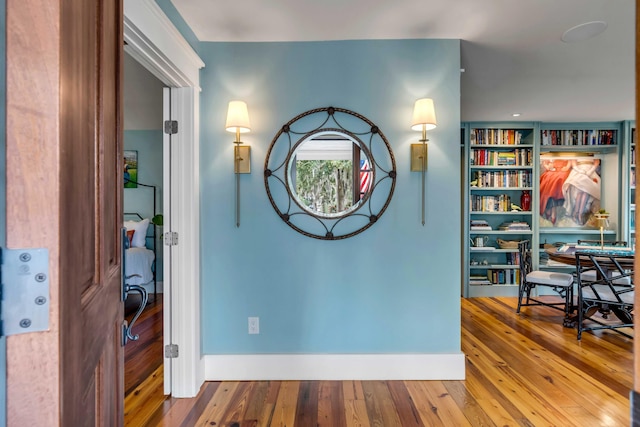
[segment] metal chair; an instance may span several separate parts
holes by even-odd
[[[578,311],[577,340],[581,339],[582,332],[600,329],[613,329],[617,332],[628,337],[633,336],[618,329],[633,327],[633,307],[634,303],[633,264],[634,254],[626,251],[602,251],[595,249],[576,251],[576,263],[578,295]],[[595,280],[582,280],[580,272],[585,268],[593,269],[597,276]],[[603,321],[594,316],[599,312],[602,316]],[[617,317],[618,321],[609,317],[611,312]],[[586,320],[590,321],[589,325],[585,325]]]
[[[520,279],[518,297],[517,313],[520,313],[522,306],[534,306],[541,305],[563,311],[565,313],[564,326],[569,327],[573,327],[574,321],[570,316],[573,310],[573,275],[571,274],[537,270],[533,270],[530,245],[530,241],[526,240],[520,242],[518,246],[520,258]],[[561,297],[561,301],[549,301],[541,299],[540,296],[532,296],[531,293],[537,287],[549,287]]]

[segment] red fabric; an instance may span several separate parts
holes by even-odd
[[[127,237],[129,242],[129,246],[127,247],[132,247],[132,241],[135,231],[136,230],[127,230]]]
[[[553,160],[552,165],[555,170],[547,170],[542,173],[540,177],[540,214],[544,216],[544,213],[549,199],[563,200],[562,185],[567,178],[571,169],[561,170],[568,165],[568,160]]]

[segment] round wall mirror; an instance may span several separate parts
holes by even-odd
[[[310,237],[327,240],[343,239],[358,234],[373,225],[387,208],[395,187],[396,172],[395,161],[389,143],[377,126],[363,116],[348,110],[332,107],[327,107],[308,111],[296,117],[284,125],[273,139],[266,157],[264,176],[268,197],[277,214],[293,229]]]

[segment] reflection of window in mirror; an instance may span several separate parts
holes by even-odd
[[[317,135],[304,141],[296,148],[295,153],[289,166],[289,171],[291,179],[291,188],[295,190],[296,198],[305,208],[314,213],[327,216],[340,215],[355,208],[371,189],[373,174],[369,160],[360,146],[343,135],[331,134]]]

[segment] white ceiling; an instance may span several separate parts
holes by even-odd
[[[609,121],[635,118],[635,2],[630,0],[252,0],[171,0],[200,41],[307,41],[365,39],[461,39],[461,67],[465,70],[461,76],[461,115],[463,121],[514,120],[510,113],[521,112],[520,121]],[[589,21],[605,21],[608,25],[607,30],[596,38],[569,44],[560,41],[562,34],[570,28]]]

